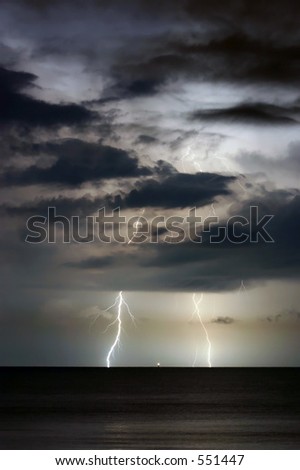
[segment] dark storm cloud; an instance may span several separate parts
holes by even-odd
[[[122,245],[122,254],[114,252],[101,257],[88,257],[78,261],[66,259],[67,265],[63,263],[64,258],[60,258],[60,268],[54,277],[56,281],[58,273],[63,277],[63,267],[67,268],[65,281],[71,286],[77,271],[84,271],[86,277],[83,281],[91,288],[99,289],[98,271],[106,273],[101,278],[101,289],[127,290],[166,291],[216,291],[238,290],[242,278],[246,286],[267,280],[300,279],[300,222],[299,218],[300,208],[300,195],[273,191],[264,195],[258,201],[250,200],[238,203],[232,213],[242,215],[249,218],[249,205],[259,205],[259,219],[265,214],[275,215],[267,228],[276,243],[265,244],[261,239],[258,243],[246,243],[238,245],[225,241],[216,245],[211,243],[204,235],[202,243],[193,243],[188,241],[176,244],[166,244],[161,241],[157,244]],[[51,254],[46,247],[24,246],[23,239],[18,258],[24,260],[24,252],[31,260],[33,250],[39,249],[39,261],[43,252]],[[6,256],[16,262],[16,248],[8,252],[6,243]],[[24,205],[15,214],[19,218],[25,209]],[[80,199],[77,203],[77,208],[84,207]],[[249,228],[244,227],[245,233],[250,233]],[[85,204],[93,204],[93,202],[85,200]],[[28,282],[36,282],[35,276]],[[65,199],[62,203],[67,207]],[[73,201],[74,206],[76,211],[76,202]],[[238,236],[240,231],[236,230]]]
[[[47,216],[49,207],[55,207],[57,214],[67,216],[76,215],[83,216],[94,213],[102,207],[106,207],[109,211],[118,207],[122,209],[152,207],[165,209],[201,206],[211,203],[219,196],[227,196],[231,194],[228,185],[235,181],[235,177],[209,173],[186,174],[177,172],[173,166],[166,162],[161,161],[151,172],[157,177],[136,182],[137,189],[124,193],[112,196],[104,194],[95,198],[85,196],[76,198],[60,196],[41,199],[25,202],[19,205],[4,204],[0,207],[2,212],[12,216],[27,216],[35,214]],[[43,169],[38,169],[39,178],[35,170],[32,177],[31,167],[24,172],[19,173],[19,180],[11,178],[8,171],[1,180],[11,185],[13,180],[19,184],[40,183],[50,183],[49,178],[40,180]],[[51,183],[63,182],[65,186],[70,185],[70,181],[74,182],[75,175],[69,175],[68,180],[51,179]],[[81,174],[81,178],[85,177],[84,181],[93,181],[97,179],[95,173],[88,172],[89,180],[86,173]],[[137,175],[150,173],[149,169],[136,167]],[[117,169],[114,165],[114,177],[117,177]],[[157,229],[158,234],[163,233],[161,229]],[[134,176],[133,172],[125,176]]]
[[[129,254],[122,252],[118,252],[115,250],[113,255],[101,256],[94,256],[77,261],[70,261],[63,264],[63,266],[80,270],[99,270],[101,271],[105,269],[124,267],[127,268],[135,265],[135,263],[138,259],[136,254]]]
[[[137,143],[146,144],[148,144],[149,145],[157,142],[157,138],[146,134],[140,134],[137,139]]]
[[[120,99],[147,98],[168,90],[168,85],[179,80],[184,81],[237,83],[259,85],[299,85],[300,69],[300,54],[298,26],[299,5],[296,1],[288,0],[286,4],[278,0],[270,5],[263,2],[253,4],[249,1],[234,2],[230,1],[174,1],[164,0],[159,3],[131,0],[125,3],[117,0],[111,2],[93,1],[88,12],[83,1],[50,2],[46,1],[17,2],[26,13],[33,8],[52,9],[43,34],[42,26],[36,28],[33,22],[31,30],[32,56],[37,60],[58,57],[70,57],[82,63],[94,78],[93,83],[104,79],[105,85],[98,103],[112,103]],[[55,105],[26,96],[22,89],[10,91],[7,97],[11,105],[10,112],[2,110],[2,120],[18,122],[28,126],[46,126],[82,124],[92,119],[94,115],[82,105]],[[285,109],[274,109],[258,103],[252,106],[245,104],[225,110],[212,110],[206,115],[197,115],[203,119],[217,119],[268,124],[292,123],[298,118]],[[102,23],[106,19],[116,33],[112,36]],[[27,77],[24,86],[33,85],[35,76]],[[66,28],[60,27],[66,15]],[[46,15],[39,12],[41,23]],[[27,31],[21,33],[26,37]]]
[[[300,320],[300,311],[295,309],[288,309],[283,312],[284,315],[289,315],[293,316],[297,319]]]
[[[74,215],[84,217],[93,213],[103,206],[104,198],[96,198],[94,199],[88,196],[84,196],[79,198],[75,198],[59,196],[54,198],[36,199],[33,201],[28,201],[21,204],[20,205],[4,204],[0,207],[2,214],[6,214],[13,217],[20,217],[29,216],[37,214],[47,218],[49,207],[56,207],[56,213],[63,216],[70,217]]]
[[[0,67],[0,79],[1,91],[4,95],[4,92],[11,93],[15,92],[15,93],[19,92],[25,88],[33,85],[37,77],[33,74],[19,71],[17,72]]]
[[[93,257],[76,262],[69,262],[65,263],[65,266],[68,267],[80,269],[99,269],[103,268],[108,267],[114,264],[116,260],[117,259],[112,256],[105,256],[101,257]]]
[[[111,77],[114,82],[112,88],[105,91],[104,96],[112,97],[121,99],[151,96],[158,93],[170,82],[174,82],[179,79],[185,80],[215,81],[220,82],[248,84],[299,84],[300,70],[300,49],[296,30],[292,31],[289,42],[286,38],[274,37],[266,39],[266,35],[255,32],[255,26],[253,32],[231,32],[220,37],[211,37],[211,33],[199,35],[194,34],[188,32],[182,36],[174,34],[172,40],[172,33],[158,37],[154,35],[152,48],[142,41],[138,48],[133,52],[132,57],[128,52],[124,57],[116,59],[111,70]],[[231,29],[228,24],[224,17],[224,29]]]
[[[278,315],[270,316],[266,317],[266,320],[270,323],[274,322],[278,322],[282,317],[282,314],[276,314]]]
[[[175,71],[180,72],[181,67],[180,58],[184,57],[185,63],[185,72],[191,75],[214,80],[253,82],[279,83],[292,82],[299,83],[300,59],[300,49],[296,30],[290,42],[285,43],[284,39],[272,38],[267,39],[265,35],[260,34],[255,37],[255,30],[251,33],[247,32],[235,32],[221,37],[197,41],[195,38],[166,44],[166,48],[173,51],[173,59],[172,64]]]
[[[142,49],[139,53],[137,57],[120,59],[116,62],[112,68],[112,78],[116,84],[110,89],[105,90],[104,95],[104,100],[107,95],[112,96],[116,99],[129,99],[143,97],[150,97],[160,92],[163,86],[167,83],[169,79],[175,80],[181,76],[185,76],[192,75],[193,68],[198,66],[193,62],[178,54],[169,53],[169,44],[165,44],[165,50],[158,55],[155,46],[153,46],[153,57],[145,58]],[[160,43],[164,38],[158,38],[159,49],[163,47]]]
[[[219,244],[210,244],[208,238],[203,237],[203,243],[186,242],[177,244],[161,244],[154,246],[147,246],[140,261],[142,267],[154,269],[157,277],[151,281],[157,286],[162,282],[166,288],[184,290],[202,289],[207,290],[224,290],[238,288],[241,278],[246,282],[258,282],[269,279],[291,279],[300,277],[300,222],[299,218],[300,208],[300,197],[274,191],[257,201],[248,201],[236,208],[236,214],[243,215],[249,219],[249,207],[256,204],[259,208],[259,219],[265,214],[275,215],[267,228],[275,243],[265,244],[261,239],[259,243],[234,244],[227,240]],[[249,230],[244,228],[244,232],[250,234]],[[164,276],[168,277],[166,281],[162,280]],[[235,231],[239,236],[239,230]]]
[[[215,319],[212,320],[212,323],[227,325],[234,323],[235,320],[232,318],[227,316],[223,317],[224,316],[220,316]]]
[[[34,86],[34,82],[37,78],[35,75],[23,72],[8,70],[2,67],[0,69],[0,100],[1,104],[0,115],[0,125],[4,126],[11,125],[18,125],[26,128],[35,127],[54,127],[64,125],[70,126],[77,125],[84,125],[91,122],[96,116],[96,114],[77,104],[54,104],[33,98],[24,92],[24,89]]]
[[[298,310],[294,309],[286,309],[279,313],[274,315],[270,315],[266,317],[266,321],[268,321],[270,323],[275,322],[275,323],[280,321],[289,320],[291,319],[295,321],[299,321],[300,319],[300,313]]]
[[[1,137],[1,146],[0,159],[8,166],[11,159],[22,158],[28,156],[34,157],[38,156],[39,150],[39,146],[36,145],[28,140],[24,140],[20,138],[18,130],[12,129],[8,132],[4,132]]]
[[[151,79],[145,78],[141,78],[127,83],[120,82],[115,84],[111,89],[106,90],[106,98],[105,96],[99,101],[103,103],[120,99],[127,99],[143,97],[150,97],[154,95],[159,92],[160,87],[165,80],[156,78]]]
[[[24,65],[28,53],[32,71],[36,65],[43,68],[45,81],[55,97],[56,88],[51,88],[52,75],[44,71],[65,61],[87,75],[74,77],[75,91],[85,89],[86,83],[80,83],[89,75],[88,87],[100,82],[99,91],[104,88],[102,100],[108,102],[120,99],[147,98],[168,91],[168,86],[179,83],[188,88],[189,82],[217,81],[225,86],[225,94],[228,98],[228,84],[253,85],[254,104],[229,105],[225,110],[211,108],[214,120],[280,124],[297,119],[298,108],[262,104],[254,91],[261,91],[260,86],[279,84],[285,91],[289,85],[299,84],[299,1],[272,2],[197,0],[151,2],[140,0],[126,2],[118,1],[92,2],[88,10],[84,2],[29,1],[25,2],[9,2],[7,8],[18,3],[23,7],[17,14],[11,9],[14,21],[10,23],[29,47],[20,56]],[[27,154],[34,156],[46,154],[48,167],[33,164],[25,169],[6,167],[1,176],[4,185],[58,185],[67,189],[106,178],[136,177],[135,188],[124,186],[118,198],[101,195],[94,199],[87,196],[75,199],[64,197],[50,198],[45,190],[44,199],[2,206],[2,210],[15,216],[12,224],[25,215],[46,214],[48,206],[57,206],[57,212],[66,215],[87,215],[103,206],[180,208],[211,203],[219,196],[231,195],[229,185],[235,178],[205,173],[192,175],[179,173],[167,162],[154,169],[151,176],[149,169],[140,166],[137,158],[126,151],[103,143],[93,144],[74,139],[54,143],[38,144]],[[107,278],[103,279],[102,287],[147,290],[192,290],[196,289],[219,290],[238,288],[241,278],[247,283],[261,280],[299,277],[299,196],[279,194],[273,191],[262,198],[237,204],[237,213],[249,215],[247,205],[260,203],[264,213],[276,214],[270,230],[275,240],[274,245],[256,244],[234,245],[227,243],[211,247],[205,237],[203,244],[183,243],[178,245],[128,246],[128,250],[136,250],[138,257],[134,259],[129,251],[127,276],[118,274],[119,265],[109,257]],[[1,106],[0,124],[50,128],[62,125],[84,125],[90,123],[95,115],[82,105],[53,104],[33,98],[25,92],[35,85],[36,75],[1,69],[1,98],[6,106]],[[104,270],[103,260],[88,259],[66,267],[68,279],[63,281],[72,283],[72,270],[83,269],[87,278],[87,285],[91,286],[89,268]],[[132,141],[139,135],[138,143],[151,144],[145,137],[147,124],[142,119]],[[29,9],[39,7],[52,9],[50,14],[29,15]],[[285,162],[290,169],[298,168],[298,158],[296,153]],[[137,122],[138,118],[122,103],[125,119]],[[107,9],[110,13],[107,29],[103,30],[101,21]],[[170,110],[163,102],[157,114],[161,117]],[[22,150],[10,147],[9,152],[22,155]],[[45,263],[40,271],[46,272],[53,267]],[[153,133],[154,138],[162,137],[162,132]],[[183,142],[174,138],[174,147]],[[16,250],[8,253],[15,260]],[[60,252],[60,267],[65,260]],[[141,102],[141,107],[147,112],[149,108]],[[129,139],[135,131],[128,128]],[[151,179],[138,180],[147,174]],[[59,96],[65,88],[58,87]],[[278,103],[284,95],[278,93]]]
[[[87,12],[83,0],[74,2],[66,1],[53,3],[45,1],[41,2],[35,1],[19,2],[26,10],[41,5],[46,9],[51,8],[48,22],[55,32],[44,37],[41,30],[42,44],[36,39],[34,50],[35,58],[39,55],[50,56],[57,54],[61,56],[79,56],[99,73],[99,68],[104,71],[108,78],[102,100],[112,100],[148,96],[158,93],[163,85],[178,78],[207,80],[273,83],[299,83],[299,62],[300,58],[298,18],[300,13],[299,3],[294,0],[277,0],[273,3],[242,1],[191,1],[185,0],[153,2],[130,0],[126,3],[116,0],[110,2],[102,1],[93,1]],[[70,29],[80,21],[80,26],[86,22],[86,28],[78,28],[78,34],[71,34],[69,29],[54,28],[55,11],[60,22],[64,15],[68,15]],[[111,21],[111,31],[116,31],[112,40],[107,30],[101,36],[101,18]],[[96,34],[95,19],[99,18],[100,31]],[[98,39],[101,47],[96,50],[94,43]]]
[[[259,208],[259,220],[266,214],[274,214],[273,218],[268,226],[268,230],[275,242],[267,244],[260,239],[258,243],[233,244],[228,240],[218,244],[210,244],[208,237],[203,236],[203,243],[193,243],[189,241],[176,244],[168,244],[161,242],[157,244],[129,245],[123,254],[121,265],[119,255],[111,255],[115,260],[109,258],[109,268],[114,267],[106,271],[106,275],[102,282],[103,289],[108,288],[113,281],[115,289],[138,290],[194,291],[198,290],[215,291],[238,290],[242,278],[246,286],[268,280],[277,279],[300,279],[300,223],[299,219],[300,207],[300,196],[291,194],[273,191],[255,202],[250,200],[237,205],[235,213],[249,218],[249,206],[256,204]],[[78,269],[104,270],[101,258],[89,258],[73,265]],[[122,267],[130,270],[130,276],[125,276]],[[244,228],[244,232],[250,234],[249,228]],[[236,226],[236,235],[240,234]],[[70,262],[69,268],[73,267]]]
[[[229,0],[225,0],[221,2],[218,0],[205,0],[200,2],[197,0],[187,0],[184,4],[184,8],[191,17],[199,19],[203,18],[210,18],[216,21],[226,21],[229,26],[237,25],[244,26],[261,26],[263,31],[267,31],[271,25],[278,25],[278,30],[275,32],[279,35],[282,31],[288,33],[297,30],[297,19],[300,12],[299,3],[295,0],[287,0],[285,3],[280,0],[275,0],[271,3],[267,2],[254,2],[250,0],[243,0],[239,1]],[[236,23],[238,19],[241,23]]]
[[[165,177],[161,180],[151,179],[137,183],[137,188],[133,190],[128,194],[123,197],[115,197],[114,204],[122,207],[139,208],[146,207],[179,208],[197,206],[203,206],[212,202],[219,196],[226,196],[232,193],[227,186],[236,179],[234,177],[226,176],[210,173],[200,173],[194,174],[174,173]]]
[[[237,32],[217,39],[212,39],[205,43],[182,43],[174,44],[174,47],[185,54],[218,53],[231,56],[233,54],[250,54],[256,57],[282,59],[285,57],[287,59],[294,59],[298,60],[300,57],[300,48],[298,44],[287,46],[289,45],[279,45],[268,38],[256,38],[243,32]]]
[[[300,47],[297,41],[296,31],[294,31],[294,43],[288,41],[285,43],[283,37],[281,41],[275,37],[271,38],[260,34],[255,37],[255,31],[249,33],[239,31],[222,37],[210,39],[208,42],[185,42],[174,44],[174,48],[179,52],[194,58],[208,55],[212,58],[230,60],[237,59],[230,71],[233,77],[239,78],[243,78],[242,70],[248,71],[250,80],[257,79],[257,80],[276,81],[281,80],[283,74],[286,79],[299,81],[297,74],[299,71]],[[271,71],[276,72],[276,68],[278,73],[271,74]],[[242,62],[238,66],[238,60]],[[244,78],[247,79],[245,74]]]
[[[134,177],[150,175],[151,171],[147,168],[139,166],[138,158],[129,155],[126,151],[99,143],[90,143],[77,139],[67,139],[57,143],[52,142],[35,146],[35,152],[39,149],[42,152],[56,157],[56,161],[51,166],[44,168],[34,165],[23,170],[14,168],[6,168],[0,179],[3,185],[24,185],[39,184],[73,186],[77,186],[87,182],[91,182],[99,180],[117,178]]]
[[[300,108],[296,107],[286,108],[279,106],[261,103],[242,103],[238,105],[226,108],[221,108],[197,110],[190,115],[191,120],[209,121],[213,122],[218,121],[222,121],[226,123],[231,122],[245,124],[267,125],[272,126],[276,125],[281,126],[281,125],[300,124],[300,121],[291,116],[296,115],[300,115]]]

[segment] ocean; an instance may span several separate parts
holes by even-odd
[[[300,449],[300,368],[166,368],[0,368],[0,449],[6,449],[246,449]]]

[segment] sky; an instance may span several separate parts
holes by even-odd
[[[0,96],[1,162],[0,181],[1,243],[0,365],[66,365],[103,366],[117,333],[117,313],[117,306],[107,311],[121,290],[135,318],[134,324],[122,306],[122,340],[111,358],[112,365],[123,366],[208,366],[208,345],[203,324],[209,335],[212,366],[300,366],[300,309],[299,305],[300,249],[300,94],[300,60],[299,3],[294,0],[268,2],[205,0],[164,0],[151,2],[144,0],[65,0],[3,0],[0,7]],[[77,217],[81,237],[97,232],[111,235],[111,227],[97,226],[96,216],[103,222],[102,208],[109,215],[118,207],[126,220],[135,217],[135,229],[144,232],[155,217],[187,217],[193,209],[198,217],[217,217],[209,233],[199,223],[192,238],[165,242],[177,229],[153,223],[151,227],[152,241],[146,237],[142,244],[124,225],[120,230],[125,242],[90,239],[85,242],[64,239],[63,223],[49,223],[43,233],[56,229],[54,243],[45,240],[29,243],[31,217],[49,220],[49,207],[55,208],[57,215],[72,220]],[[221,243],[211,243],[210,234],[215,236],[225,225],[229,233],[247,238],[243,243],[226,238]],[[264,218],[271,241],[257,234],[251,206],[257,208],[259,221]],[[200,300],[199,311],[203,326],[194,310],[193,294]],[[88,226],[87,217],[94,217]],[[242,225],[246,219],[253,224]]]

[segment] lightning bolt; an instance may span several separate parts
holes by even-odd
[[[123,311],[122,307],[125,306],[128,313],[134,324],[134,316],[131,311],[128,305],[123,296],[123,292],[120,291],[113,304],[104,311],[109,311],[117,306],[117,316],[107,327],[104,332],[104,333],[108,331],[113,325],[117,324],[117,333],[112,345],[107,355],[106,359],[106,363],[108,368],[110,367],[110,359],[113,354],[116,347],[120,345],[120,340],[122,329],[122,311]]]
[[[203,173],[203,170],[200,164],[196,159],[195,155],[193,155],[192,147],[190,146],[189,146],[186,154],[182,156],[181,160],[182,164],[183,171],[185,172],[185,166],[184,162],[189,158],[191,162],[194,166],[197,172]]]
[[[211,359],[211,343],[209,337],[208,332],[202,320],[201,314],[200,313],[199,304],[202,302],[203,298],[203,294],[202,292],[199,299],[196,298],[196,294],[194,293],[192,297],[194,305],[194,309],[192,317],[197,316],[205,333],[206,339],[208,346],[207,355],[207,359],[208,367],[212,368]],[[195,357],[193,366],[195,365],[197,358],[198,352],[196,349],[196,355]]]
[[[241,280],[240,288],[239,289],[239,293],[244,292],[242,291],[247,291],[247,290],[246,288],[243,280]]]
[[[182,168],[184,173],[186,172],[185,163],[186,160],[189,156],[191,151],[191,147],[189,145],[186,152],[184,155],[183,154],[181,158]]]
[[[128,244],[131,244],[134,238],[134,237],[138,232],[138,230],[139,226],[142,225],[140,221],[141,217],[143,216],[145,212],[145,208],[143,208],[139,217],[138,218],[137,222],[135,222],[134,227],[137,231],[135,232],[133,232],[133,234],[131,238],[128,242]]]
[[[198,356],[198,345],[196,348],[195,355],[192,367],[195,367],[197,362]]]
[[[223,157],[217,156],[215,156],[215,160],[216,159],[220,160],[223,164],[226,170],[230,173],[236,174],[237,173],[232,166],[233,165],[229,165],[227,160]],[[242,185],[239,178],[236,179],[237,183],[243,191],[243,192],[247,192],[247,190],[244,185]]]
[[[240,286],[238,292],[238,296],[242,295],[240,294],[245,294],[245,300],[246,298],[248,302],[250,302],[250,298],[249,295],[248,290],[245,285],[243,280],[241,280]]]
[[[202,167],[201,166],[198,162],[194,162],[194,165],[198,171],[198,172],[203,173]]]
[[[209,216],[211,215],[213,216],[217,216],[216,211],[214,205],[214,203],[212,203],[210,207]]]

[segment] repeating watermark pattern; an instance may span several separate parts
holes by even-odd
[[[225,222],[216,215],[209,216],[204,218],[197,214],[196,207],[189,209],[187,216],[172,215],[166,216],[162,215],[156,216],[149,220],[143,215],[128,217],[122,215],[119,207],[108,212],[105,207],[99,209],[97,215],[93,216],[80,217],[76,215],[69,217],[57,214],[55,207],[49,207],[47,216],[36,215],[29,218],[26,223],[27,233],[25,241],[32,244],[49,243],[56,243],[60,241],[64,243],[90,243],[96,240],[106,243],[134,244],[153,243],[159,243],[176,244],[189,241],[193,243],[218,244],[227,242],[238,245],[246,243],[274,243],[274,239],[266,228],[275,215],[265,214],[260,217],[258,206],[249,206],[249,218],[242,215],[235,215],[228,218]]]

